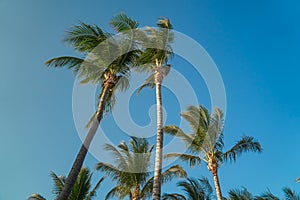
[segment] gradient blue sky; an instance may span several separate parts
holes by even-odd
[[[300,38],[300,5],[298,1],[269,0],[263,1],[216,1],[212,0],[200,1],[195,0],[185,1],[97,1],[93,0],[77,1],[0,0],[0,58],[1,64],[0,83],[0,164],[0,200],[17,199],[25,199],[32,193],[37,192],[52,200],[52,182],[49,176],[50,170],[60,174],[67,174],[80,145],[80,140],[76,132],[72,114],[72,92],[74,76],[69,70],[46,69],[43,64],[46,60],[59,55],[74,55],[73,51],[61,42],[66,29],[80,20],[89,23],[95,23],[109,31],[108,21],[116,13],[124,12],[140,22],[141,26],[154,25],[158,17],[163,16],[170,18],[175,29],[193,38],[205,48],[217,65],[223,78],[227,95],[227,113],[225,133],[225,141],[229,146],[243,134],[253,135],[260,141],[265,151],[261,155],[251,154],[241,157],[237,163],[223,165],[220,171],[221,185],[225,195],[229,189],[244,186],[251,192],[259,194],[269,188],[276,194],[280,195],[282,186],[289,186],[299,191],[299,186],[294,181],[300,174],[299,168],[300,112],[299,76]],[[209,95],[201,77],[195,77],[191,71],[186,70],[186,74],[197,89],[201,105],[209,105]],[[140,124],[147,123],[147,108],[137,103],[138,109],[133,109],[132,114]],[[171,113],[168,123],[176,123],[179,119],[179,109],[175,107],[166,107]],[[210,176],[205,166],[198,169],[189,170],[189,176]],[[100,190],[98,199],[111,188],[111,182],[106,180]],[[173,66],[187,68],[189,64],[179,58],[174,57]],[[90,154],[84,164],[92,169],[96,161]],[[163,187],[165,192],[175,191],[175,181]],[[153,91],[145,91],[142,95],[151,97],[146,104],[154,103]],[[166,101],[175,101],[173,96],[166,91]],[[103,125],[104,129],[113,123],[109,117]],[[103,174],[95,172],[95,178],[100,178]],[[115,128],[116,134],[122,135],[122,131]],[[129,139],[123,134],[123,139]],[[139,116],[146,116],[144,120]]]

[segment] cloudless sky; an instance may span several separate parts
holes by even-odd
[[[300,174],[299,168],[300,160],[299,154],[300,128],[299,60],[300,54],[300,4],[297,0],[233,1],[198,0],[180,1],[98,1],[94,0],[76,1],[0,0],[0,137],[0,200],[25,199],[32,193],[40,193],[48,199],[52,199],[52,182],[49,176],[49,171],[54,171],[58,174],[67,174],[81,143],[73,121],[72,108],[72,90],[75,77],[73,73],[65,69],[51,69],[44,67],[43,63],[53,57],[63,55],[76,55],[73,50],[62,42],[65,30],[80,21],[98,25],[107,31],[112,31],[108,24],[113,15],[122,12],[140,22],[141,26],[153,26],[159,17],[164,16],[170,19],[175,29],[191,37],[204,47],[215,62],[223,78],[227,96],[227,113],[224,133],[227,148],[244,134],[253,136],[260,141],[264,149],[262,154],[248,154],[243,156],[235,163],[223,165],[220,170],[221,186],[226,197],[228,189],[244,186],[257,195],[269,188],[277,195],[281,195],[281,187],[288,186],[299,191],[299,186],[294,181]],[[189,71],[189,63],[176,56],[171,64],[175,68],[188,69],[183,72],[196,89],[200,104],[210,105],[209,94],[202,78]],[[147,90],[134,100],[130,108],[133,116],[138,124],[148,124],[148,109],[155,102],[153,91]],[[165,103],[168,114],[167,123],[177,123],[180,119],[175,95],[165,89]],[[102,125],[104,129],[112,129],[115,135],[110,137],[117,142],[121,137],[127,141],[128,137],[114,125],[111,115],[107,117]],[[210,176],[205,166],[191,170],[184,164],[190,176]],[[100,188],[97,199],[104,199],[103,195],[114,185],[107,179]],[[84,164],[92,169],[97,161],[90,154]],[[174,181],[163,188],[165,192],[177,192]],[[94,180],[104,175],[99,172],[95,172]]]

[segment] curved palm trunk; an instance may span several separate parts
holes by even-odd
[[[86,137],[75,160],[66,180],[64,186],[62,190],[57,198],[57,200],[67,200],[70,194],[75,183],[86,156],[91,143],[94,136],[98,128],[103,115],[103,113],[105,106],[105,100],[111,88],[111,84],[107,84],[103,89],[103,91],[98,107],[95,119],[93,121],[91,128],[90,128]]]
[[[152,196],[153,200],[160,200],[161,194],[161,182],[162,162],[163,142],[163,133],[162,129],[163,123],[162,102],[161,89],[162,78],[162,74],[161,67],[157,66],[154,73],[155,78],[156,94],[157,114],[157,134],[156,147],[155,166],[154,173],[153,188],[153,192]]]
[[[218,200],[222,200],[222,196],[219,180],[218,175],[218,171],[217,167],[211,166],[213,165],[208,165],[208,168],[210,172],[211,172],[213,177],[214,183],[215,188],[217,197]]]

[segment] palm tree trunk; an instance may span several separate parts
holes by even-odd
[[[162,163],[163,143],[163,133],[162,129],[163,123],[162,102],[161,90],[162,74],[161,69],[157,69],[162,67],[160,66],[156,67],[156,68],[154,76],[155,76],[156,95],[157,113],[157,134],[156,147],[155,166],[154,173],[153,188],[153,192],[152,196],[153,200],[160,200],[161,194],[161,181]]]
[[[134,189],[132,200],[140,200],[140,186],[138,185],[136,185],[135,190]]]
[[[222,200],[222,196],[219,180],[217,171],[216,169],[214,173],[212,173],[215,187],[217,198],[218,200]]]
[[[62,190],[57,198],[57,200],[67,200],[70,194],[75,183],[79,173],[84,161],[93,138],[98,128],[103,115],[103,113],[105,106],[105,100],[112,86],[108,84],[103,88],[103,92],[101,96],[96,115],[95,119],[94,119],[91,127],[83,143],[70,171],[66,180],[64,186]]]

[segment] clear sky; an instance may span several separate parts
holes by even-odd
[[[49,176],[49,171],[54,171],[58,174],[67,174],[81,143],[73,121],[72,110],[72,92],[75,75],[66,69],[46,69],[43,64],[47,59],[62,55],[74,55],[74,51],[62,43],[64,31],[79,21],[96,24],[110,31],[108,23],[113,15],[122,12],[139,21],[141,26],[154,25],[158,17],[164,16],[170,19],[175,29],[191,37],[203,46],[216,63],[223,78],[227,96],[227,114],[225,128],[225,143],[229,146],[243,134],[252,135],[260,141],[264,149],[262,154],[250,154],[242,156],[236,163],[224,164],[220,170],[221,186],[225,195],[229,189],[244,186],[251,192],[259,194],[269,188],[276,194],[281,194],[281,187],[288,186],[299,191],[299,186],[293,181],[300,175],[299,166],[300,161],[298,144],[300,140],[300,96],[299,92],[300,54],[300,4],[297,0],[235,1],[194,0],[184,1],[98,1],[94,0],[76,1],[0,0],[0,107],[0,200],[14,199],[18,200],[25,199],[32,193],[37,192],[52,200],[52,182]],[[154,92],[146,91],[140,95],[150,96],[145,104],[138,103],[143,96],[137,98],[136,108],[132,108],[132,115],[139,124],[147,123],[148,109],[145,105],[151,106],[154,102]],[[196,87],[200,104],[209,105],[209,96],[203,80],[188,70],[184,73]],[[170,112],[167,123],[177,123],[179,119],[179,110],[172,94],[165,90],[165,103],[174,100],[166,110]],[[190,176],[210,176],[205,167],[188,171]],[[114,126],[112,140],[128,140],[128,137]],[[98,200],[112,187],[112,183],[108,180],[100,187]],[[188,63],[176,56],[172,63],[174,67],[188,68]],[[90,154],[84,164],[92,169],[97,161]],[[165,192],[176,191],[175,186],[176,180],[164,187]],[[113,123],[109,115],[103,125],[104,129]],[[103,174],[95,172],[95,178],[100,178]]]

